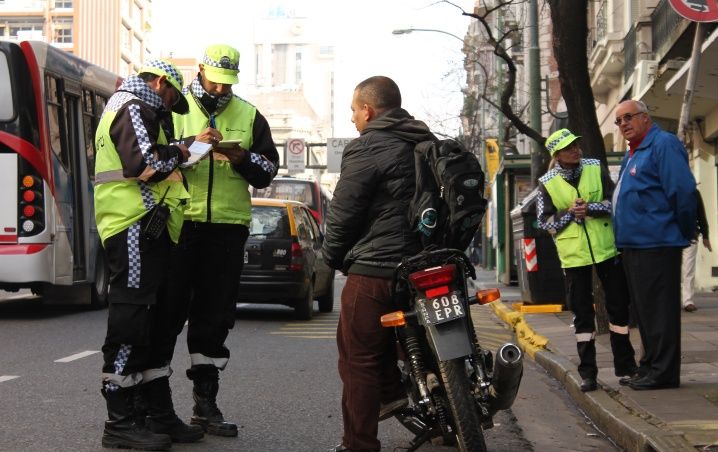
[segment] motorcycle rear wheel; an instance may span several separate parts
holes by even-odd
[[[451,414],[457,439],[458,447],[461,452],[486,452],[487,448],[477,406],[471,391],[463,357],[448,361],[439,362],[439,368]]]

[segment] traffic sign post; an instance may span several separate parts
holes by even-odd
[[[301,172],[305,170],[306,166],[306,147],[304,139],[294,138],[286,141],[286,153],[287,159],[286,164],[289,172]]]
[[[327,172],[334,173],[339,173],[343,153],[345,146],[354,138],[329,138],[327,141]]]

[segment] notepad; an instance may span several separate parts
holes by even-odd
[[[220,141],[217,145],[217,147],[231,147],[236,144],[241,146],[242,140],[240,139],[233,139],[229,140],[224,140]]]
[[[195,140],[189,148],[190,156],[187,162],[181,164],[180,166],[184,168],[191,166],[195,164],[200,160],[206,156],[212,148],[211,144],[198,141]]]

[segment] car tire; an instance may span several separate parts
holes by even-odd
[[[313,286],[313,282],[310,282],[303,298],[297,300],[295,305],[294,312],[295,318],[298,320],[311,320],[313,316],[314,294]]]
[[[324,295],[317,297],[319,312],[328,313],[333,311],[334,303],[334,272],[330,276],[328,286]]]

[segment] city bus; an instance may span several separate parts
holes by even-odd
[[[105,104],[121,81],[117,75],[45,43],[25,41],[0,41],[0,290],[13,291],[29,289],[47,302],[80,303],[101,307],[106,305],[109,283],[108,268],[94,220],[93,188],[94,172],[94,134]]]

